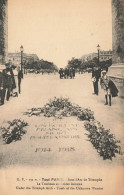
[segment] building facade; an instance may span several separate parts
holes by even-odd
[[[89,53],[91,54],[86,54],[81,57],[81,60],[84,62],[89,61],[96,57],[97,59],[98,55],[97,53]]]
[[[8,0],[0,0],[0,64],[4,64],[3,65],[7,62],[8,58]]]
[[[14,53],[8,53],[8,61],[12,64],[16,66],[20,66],[21,62],[21,53],[20,52],[16,52]],[[35,54],[31,54],[23,53],[23,63],[25,64],[29,62],[36,61],[40,60],[39,59],[37,55]]]
[[[112,59],[112,51],[110,50],[106,51],[102,50],[100,50],[99,55],[99,61],[106,61],[110,59]],[[89,54],[83,55],[81,58],[81,60],[85,62],[86,61],[90,61],[94,59],[92,58],[98,58],[98,53],[91,53]]]
[[[101,52],[100,50],[99,56],[99,60],[102,61],[106,61],[112,59],[112,51],[110,50],[106,51],[102,50]]]

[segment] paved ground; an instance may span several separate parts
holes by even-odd
[[[39,165],[37,166],[46,165],[62,165],[95,164],[95,165],[100,164],[105,166],[109,164],[111,166],[123,163],[123,156],[118,155],[112,162],[108,160],[104,162],[93,147],[91,143],[87,141],[86,131],[83,126],[83,123],[76,120],[76,118],[66,118],[62,120],[47,119],[44,117],[28,117],[23,115],[23,112],[27,111],[27,109],[34,107],[42,107],[50,98],[57,97],[66,97],[70,98],[71,102],[78,104],[82,107],[87,107],[91,108],[94,112],[95,118],[103,124],[105,128],[109,129],[115,134],[116,138],[121,140],[121,147],[124,152],[124,136],[123,131],[124,121],[123,123],[124,115],[124,100],[118,97],[112,99],[112,106],[104,106],[104,92],[100,89],[99,97],[92,95],[93,89],[91,78],[91,74],[77,75],[75,79],[64,79],[60,80],[58,75],[30,75],[26,75],[22,82],[22,92],[18,98],[11,98],[10,101],[5,103],[5,105],[0,107],[0,124],[3,125],[6,120],[11,120],[16,118],[20,118],[26,120],[30,125],[27,129],[27,134],[23,136],[22,141],[14,142],[6,146],[0,138],[1,155],[0,153],[1,161],[1,166],[5,166],[22,164]],[[57,127],[52,131],[53,139],[43,139],[42,136],[50,135],[51,132],[48,124],[50,124],[50,128],[53,124]],[[60,133],[60,134],[62,136],[58,139],[54,137]],[[44,148],[50,149],[52,151],[44,151]],[[65,123],[68,126],[64,127]],[[66,138],[61,137],[63,136],[66,136]],[[47,130],[46,132],[45,127]]]

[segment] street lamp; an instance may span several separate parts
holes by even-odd
[[[27,74],[27,68],[26,67],[27,61],[26,60],[24,61],[23,62],[24,74]]]
[[[21,56],[21,71],[22,71],[23,59],[23,50],[24,50],[22,45],[20,46]]]
[[[99,64],[99,55],[100,49],[100,45],[98,43],[97,47],[98,53],[98,66]]]

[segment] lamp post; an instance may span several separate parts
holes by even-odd
[[[26,74],[26,59],[24,62],[24,74]]]
[[[98,66],[99,64],[99,57],[100,49],[100,45],[98,43],[97,47],[98,53]]]
[[[21,58],[21,70],[22,72],[23,60],[23,50],[24,50],[22,45],[20,46]]]

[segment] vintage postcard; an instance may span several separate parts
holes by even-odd
[[[35,0],[0,0],[0,195],[18,195],[22,194],[27,195],[47,194],[84,195],[120,195],[124,194],[124,187],[123,183],[124,173],[124,0]]]

